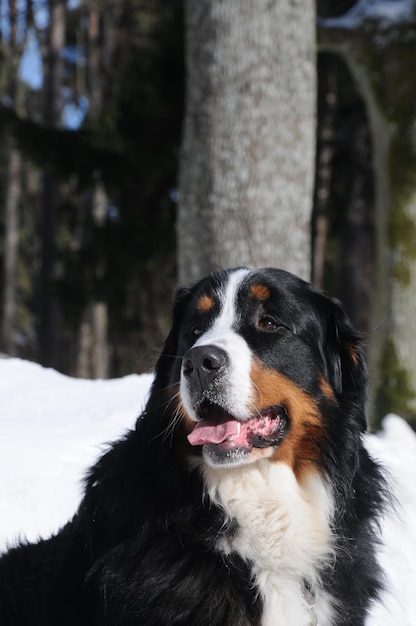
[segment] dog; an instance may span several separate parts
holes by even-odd
[[[365,429],[366,370],[359,341],[340,304],[284,270],[239,268],[217,272],[176,294],[171,329],[158,361],[147,404],[134,429],[108,449],[88,473],[83,500],[73,519],[55,537],[11,548],[0,560],[0,625],[5,626],[295,626],[363,626],[369,608],[383,589],[383,574],[376,559],[379,543],[378,523],[390,498],[383,469],[371,458],[362,442]]]

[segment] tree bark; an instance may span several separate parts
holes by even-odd
[[[108,106],[111,102],[113,94],[109,88],[108,75],[110,68],[114,70],[113,64],[118,50],[122,45],[121,36],[121,24],[127,7],[125,0],[120,0],[104,5],[96,0],[89,0],[87,4],[88,14],[87,36],[88,40],[88,64],[87,68],[89,99],[89,119],[95,121],[102,112],[103,106]],[[108,333],[108,305],[97,292],[96,284],[103,280],[105,262],[101,250],[91,260],[90,270],[92,277],[90,289],[90,300],[87,304],[80,324],[76,370],[76,375],[85,378],[108,378],[110,363],[109,357],[110,351]],[[100,171],[96,171],[91,182],[91,191],[84,196],[87,200],[86,212],[91,213],[94,226],[99,229],[105,227],[107,216],[106,208],[108,201],[104,183],[101,179]]]
[[[350,319],[356,329],[361,333],[367,335],[370,327],[370,316],[371,302],[374,296],[374,221],[373,217],[374,197],[372,180],[370,134],[368,118],[363,111],[363,115],[355,114],[346,126],[348,137],[348,149],[351,161],[348,188],[344,190],[345,205],[340,240],[340,289],[339,296],[344,303]]]
[[[305,278],[310,279],[310,227],[315,149],[315,107],[316,79],[314,2],[294,3],[289,0],[273,3],[263,0],[186,0],[186,59],[188,76],[185,118],[179,180],[178,245],[179,278],[182,282],[195,279],[219,267],[246,265],[257,267],[267,265],[280,266]]]
[[[15,324],[17,282],[17,269],[19,234],[19,204],[21,193],[20,175],[21,171],[21,156],[15,144],[14,138],[10,136],[8,142],[8,162],[6,182],[5,215],[4,250],[4,276],[3,309],[1,333],[1,349],[8,354],[15,355],[15,339],[13,332]]]
[[[56,178],[51,167],[46,167],[43,178],[43,191],[40,226],[41,244],[41,260],[39,290],[39,321],[38,328],[40,361],[45,366],[59,367],[57,343],[57,307],[53,291],[55,277],[54,264],[56,228],[59,196]],[[62,72],[62,62],[60,54],[65,42],[65,27],[66,7],[65,2],[58,0],[51,0],[49,5],[50,17],[48,40],[47,58],[44,63],[45,71],[44,116],[45,125],[55,127],[60,126],[62,101],[61,96]]]
[[[315,180],[315,194],[312,215],[312,244],[311,282],[316,288],[322,290],[324,285],[325,260],[329,225],[328,210],[332,180],[335,136],[335,121],[338,103],[338,93],[337,76],[333,70],[320,70],[318,58],[318,81],[318,102],[322,91],[325,95],[324,102],[320,115],[318,110],[318,120],[320,116],[319,136],[317,138],[317,146]]]
[[[79,332],[79,342],[76,367],[75,376],[83,378],[107,378],[109,373],[109,356],[108,333],[108,316],[107,305],[103,302],[99,302],[91,301],[86,307]]]
[[[14,332],[16,325],[17,275],[19,236],[19,206],[21,195],[21,182],[22,158],[11,129],[5,129],[3,146],[6,165],[4,199],[4,238],[2,310],[0,336],[0,348],[10,355],[16,354],[16,348]],[[8,70],[3,71],[2,77],[6,84],[7,93],[11,103],[16,106],[19,99],[19,84],[16,78],[19,64],[24,47],[18,35],[19,10],[17,0],[11,0],[9,4],[10,29],[9,44],[6,48],[8,56],[7,62]],[[2,42],[2,36],[0,32],[0,45]]]

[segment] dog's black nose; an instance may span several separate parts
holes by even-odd
[[[183,364],[183,372],[185,376],[191,384],[197,384],[206,389],[215,379],[220,372],[226,367],[228,360],[227,353],[221,348],[211,345],[201,346],[192,348],[185,354]]]

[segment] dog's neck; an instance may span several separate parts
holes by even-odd
[[[292,470],[284,463],[275,463],[264,460],[252,464],[226,468],[202,466],[206,491],[211,500],[223,509],[227,520],[233,521],[237,531],[228,537],[219,539],[217,549],[226,554],[236,552],[251,566],[254,578],[264,605],[262,626],[273,626],[277,623],[306,626],[316,623],[319,616],[319,626],[328,626],[332,623],[333,611],[330,599],[321,586],[321,570],[332,562],[334,539],[331,530],[332,509],[329,488],[316,472],[311,473],[299,484]]]

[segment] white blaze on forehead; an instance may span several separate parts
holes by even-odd
[[[220,312],[206,332],[200,336],[194,346],[214,345],[223,349],[228,354],[228,367],[224,382],[224,386],[226,390],[226,396],[221,402],[225,409],[239,419],[246,419],[251,417],[249,399],[252,394],[250,374],[251,364],[251,352],[245,340],[233,329],[238,315],[237,310],[237,295],[242,283],[251,271],[247,269],[240,269],[229,274],[228,281],[216,292],[220,299]]]
[[[247,268],[233,271],[229,276],[228,282],[218,290],[217,295],[219,296],[221,304],[219,315],[214,319],[211,327],[200,338],[195,345],[205,345],[213,343],[212,337],[218,346],[218,338],[221,338],[223,334],[231,331],[237,317],[237,295],[242,283],[250,272]]]

